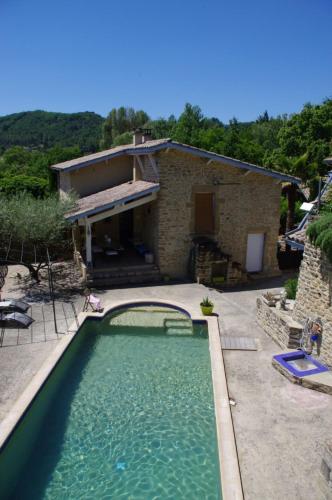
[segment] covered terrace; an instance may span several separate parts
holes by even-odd
[[[130,181],[79,199],[74,210],[67,214],[67,219],[76,223],[73,231],[75,251],[80,253],[89,271],[105,270],[117,267],[135,266],[146,263],[145,253],[152,254],[152,261],[155,253],[156,205],[157,193],[161,187],[157,183],[139,180]]]

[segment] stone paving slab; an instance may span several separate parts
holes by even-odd
[[[248,337],[237,337],[221,335],[220,338],[221,342],[221,346],[223,350],[257,350],[255,339]]]
[[[310,375],[302,378],[302,385],[311,389],[317,390],[332,395],[332,375],[331,371]]]

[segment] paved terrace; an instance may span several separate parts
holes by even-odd
[[[255,322],[255,301],[262,291],[276,287],[278,283],[273,282],[257,285],[255,290],[230,290],[223,293],[211,291],[199,284],[187,284],[132,288],[97,292],[105,305],[113,301],[143,298],[176,300],[192,307],[199,313],[199,303],[202,297],[208,295],[215,303],[215,312],[219,314],[220,325],[223,335],[248,336],[258,339],[258,351],[224,351],[224,356],[230,397],[237,402],[232,411],[245,497],[256,500],[294,498],[298,500],[322,500],[317,488],[316,479],[320,465],[324,439],[332,435],[332,397],[294,385],[271,367],[271,356],[282,351]],[[57,339],[24,344],[0,349],[0,422],[56,344]],[[20,295],[18,286],[13,286],[14,278],[9,278],[7,295]],[[82,308],[83,298],[76,294],[74,298],[78,309]]]

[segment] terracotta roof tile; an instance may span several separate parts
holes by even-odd
[[[306,241],[306,226],[304,229],[297,231],[287,236],[287,238],[296,242],[304,245]]]
[[[85,197],[81,198],[77,201],[76,208],[67,214],[67,219],[74,220],[81,218],[100,212],[104,211],[118,204],[130,199],[131,200],[138,198],[145,195],[159,190],[159,184],[139,180],[141,181],[132,181],[113,187],[107,189]]]

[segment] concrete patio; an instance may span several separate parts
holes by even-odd
[[[130,288],[96,292],[104,305],[117,301],[143,298],[175,300],[193,308],[199,313],[199,304],[202,297],[208,295],[215,304],[215,311],[219,316],[221,330],[224,335],[257,338],[258,351],[224,351],[229,394],[237,402],[232,411],[245,498],[250,499],[273,499],[295,498],[299,500],[323,500],[317,486],[317,478],[325,439],[332,435],[332,397],[294,385],[271,367],[272,355],[281,352],[280,348],[268,337],[255,321],[255,301],[263,290],[274,289],[281,283],[277,280],[264,283],[255,283],[255,289],[229,290],[221,293],[197,284],[185,284]],[[57,343],[57,339],[0,348],[0,422]],[[83,297],[76,294],[73,298],[78,311],[82,309]]]

